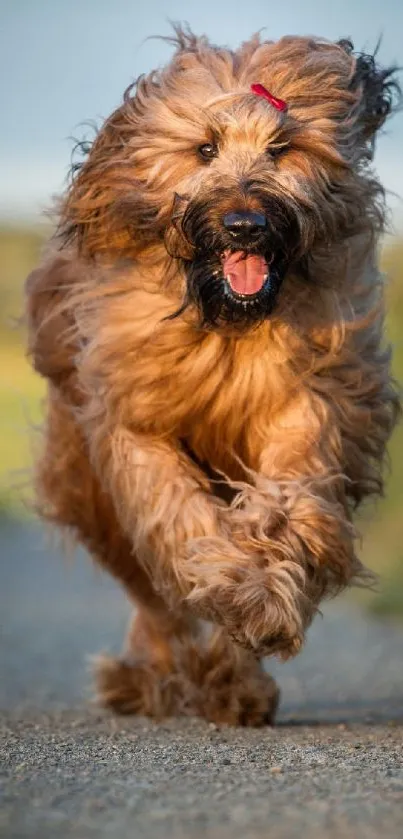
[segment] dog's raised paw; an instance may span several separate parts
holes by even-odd
[[[225,628],[228,634],[238,645],[260,657],[270,655],[277,655],[284,659],[296,655],[303,645],[305,628],[309,625],[311,614],[305,607],[301,592],[296,586],[294,580],[288,580],[283,571],[280,587],[274,574],[257,569],[242,570],[234,568],[234,580],[224,580],[222,585],[210,586],[204,591],[201,586],[189,599],[199,615]]]

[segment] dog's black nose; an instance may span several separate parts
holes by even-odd
[[[256,240],[263,233],[267,226],[267,221],[265,215],[261,213],[250,211],[239,211],[226,214],[223,219],[224,226],[232,238],[238,242],[245,243],[252,240]]]

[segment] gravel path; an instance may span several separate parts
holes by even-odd
[[[171,720],[159,726],[141,719],[115,719],[89,705],[88,653],[119,650],[128,610],[120,591],[79,555],[73,564],[61,560],[44,542],[38,530],[2,526],[0,533],[0,669],[0,783],[1,787],[0,836],[5,837],[107,839],[250,839],[309,835],[315,837],[400,837],[403,833],[403,631],[372,622],[341,599],[313,624],[305,651],[293,663],[269,665],[281,685],[283,698],[277,728],[261,730],[219,728],[196,721]]]

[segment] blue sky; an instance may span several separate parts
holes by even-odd
[[[372,49],[381,34],[383,39],[379,55],[381,61],[403,65],[403,4],[398,0],[291,0],[284,2],[219,0],[62,0],[0,0],[0,112],[2,116],[0,135],[0,216],[31,216],[45,208],[52,193],[61,190],[69,164],[73,137],[84,134],[80,122],[105,118],[119,102],[124,88],[138,75],[164,63],[170,56],[170,47],[158,40],[146,40],[150,35],[169,34],[169,20],[188,21],[195,32],[207,34],[213,42],[235,46],[263,27],[267,38],[276,38],[284,34],[314,34],[334,39],[351,35],[357,49]],[[389,200],[397,230],[403,231],[403,114],[399,114],[390,124],[378,144],[376,163],[384,184],[398,194]]]

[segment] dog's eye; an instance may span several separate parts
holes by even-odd
[[[210,161],[218,155],[218,148],[215,144],[211,143],[206,143],[198,147],[198,153],[201,158],[206,161]]]
[[[289,149],[289,144],[282,144],[284,145],[272,146],[268,146],[266,150],[267,155],[272,159],[276,159],[284,155]]]

